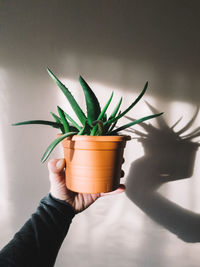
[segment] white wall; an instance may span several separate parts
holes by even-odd
[[[123,108],[131,102],[141,90],[147,80],[151,83],[144,100],[147,100],[160,110],[165,112],[165,119],[171,126],[179,117],[184,116],[177,129],[182,128],[193,115],[200,99],[199,60],[199,18],[200,6],[199,1],[170,1],[142,1],[128,0],[120,1],[74,0],[24,1],[0,0],[0,161],[0,205],[1,213],[0,222],[1,234],[0,243],[1,247],[11,238],[35,209],[41,198],[49,191],[47,164],[41,165],[40,160],[43,151],[56,134],[56,130],[43,126],[12,127],[10,123],[31,119],[50,119],[49,111],[55,111],[58,104],[67,110],[66,103],[62,95],[48,76],[45,69],[48,66],[64,80],[78,100],[82,102],[82,93],[78,92],[77,78],[80,73],[91,84],[101,101],[105,101],[105,95],[109,95],[112,90],[116,90],[114,104],[123,96]],[[115,266],[124,267],[134,266],[138,267],[199,266],[199,231],[197,226],[194,234],[198,240],[189,242],[184,241],[176,235],[180,228],[185,228],[190,237],[191,227],[179,221],[174,225],[167,224],[164,218],[170,208],[177,214],[177,221],[179,212],[190,222],[191,216],[197,225],[200,219],[198,213],[200,209],[199,184],[200,171],[199,166],[199,152],[197,152],[193,176],[189,179],[176,181],[163,185],[159,191],[163,197],[192,212],[190,214],[180,208],[174,209],[173,203],[167,202],[157,210],[149,209],[141,199],[143,211],[133,202],[134,189],[128,188],[129,199],[126,194],[115,197],[109,197],[99,200],[90,208],[75,218],[57,259],[56,266],[80,266],[88,267]],[[129,174],[131,163],[144,155],[141,144],[133,140],[127,144],[124,168],[127,176],[123,179],[130,187],[138,185],[131,182],[131,174],[134,178],[134,171]],[[129,115],[135,118],[151,113],[143,101]],[[199,114],[189,131],[200,126]],[[51,157],[61,157],[62,151],[58,148]],[[145,188],[138,187],[142,194],[146,194]],[[167,151],[160,151],[163,155]],[[155,199],[155,208],[158,204]],[[148,166],[143,166],[149,171]]]

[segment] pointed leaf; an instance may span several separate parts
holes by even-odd
[[[105,123],[107,120],[107,114],[105,113],[102,119]]]
[[[101,112],[97,119],[97,120],[101,120],[103,117],[108,108],[113,97],[113,92],[112,92],[110,97],[108,101]]]
[[[132,104],[124,111],[119,115],[116,117],[112,119],[107,121],[104,125],[104,126],[108,124],[110,124],[117,120],[118,120],[122,117],[135,106],[138,102],[143,96],[146,91],[148,86],[148,82],[147,81],[144,87],[144,88],[140,94]]]
[[[121,105],[122,101],[122,97],[121,96],[120,100],[112,113],[108,120],[110,120],[114,118],[115,118],[116,115]]]
[[[65,116],[73,125],[75,127],[80,131],[82,129],[70,116],[64,111]]]
[[[116,117],[114,116],[116,116],[119,109],[121,105],[122,101],[122,97],[121,96],[120,100],[114,110],[110,116],[108,120],[110,120],[114,118]],[[111,126],[110,124],[105,125],[105,121],[104,124],[104,131],[107,132],[108,132],[110,128],[111,131],[110,125]],[[118,121],[114,122],[114,127],[113,125],[112,130],[115,126],[117,122]],[[118,113],[121,114],[121,112]]]
[[[54,119],[57,123],[61,123],[61,120],[57,115],[52,112],[50,112],[50,113]],[[62,133],[64,133],[64,128],[62,124],[61,124],[62,126],[60,128]]]
[[[145,130],[147,130],[145,131],[149,134],[152,133],[153,134],[154,133],[156,128],[151,125],[150,123],[148,124],[147,124],[143,122],[142,122],[138,125],[141,127]],[[124,117],[132,121],[136,121],[137,120],[128,116],[126,116]]]
[[[86,120],[85,126],[79,131],[78,135],[89,135],[90,133],[90,127],[87,121]]]
[[[66,133],[62,135],[53,141],[48,147],[42,157],[41,161],[44,162],[45,162],[51,153],[52,151],[55,147],[56,146],[64,139],[69,136],[75,135],[77,133],[75,132],[70,132]]]
[[[90,124],[93,122],[91,121],[97,120],[98,117],[101,111],[100,106],[98,100],[96,96],[92,90],[86,82],[81,76],[79,76],[79,80],[84,92],[86,103],[87,109],[87,113],[88,123]]]
[[[107,130],[107,133],[108,131],[112,131],[114,129],[117,123],[117,120],[112,125],[108,126],[108,130]],[[121,114],[121,111],[119,111],[119,114]],[[107,126],[107,125],[106,126]],[[111,127],[110,126],[111,126]],[[109,127],[110,127],[110,128]]]
[[[96,131],[94,133],[95,136],[99,136],[103,134],[104,132],[104,130],[103,121],[99,120],[97,120],[92,123],[95,127]]]
[[[55,76],[51,70],[47,68],[47,70],[50,76],[56,83],[62,91],[68,100],[71,106],[76,114],[78,118],[82,124],[83,125],[84,125],[87,118],[86,117],[84,113],[80,107],[71,93],[65,86],[66,85],[62,84],[60,80]]]
[[[57,123],[61,123],[61,120],[55,113],[51,112],[50,113],[54,119]]]
[[[69,132],[69,124],[66,118],[63,110],[58,106],[57,105],[57,109],[62,123],[64,128],[65,133]]]
[[[106,112],[109,105],[113,97],[113,91],[108,101],[101,112],[97,119],[97,121],[101,121],[101,120],[103,117],[105,113]],[[95,126],[94,127],[91,132],[91,135],[94,135],[96,131],[98,126],[97,125]],[[93,123],[95,121],[92,121],[92,125]]]
[[[127,124],[122,126],[111,132],[109,132],[109,136],[111,134],[116,134],[118,132],[123,130],[136,124],[139,124],[141,122],[154,118],[163,114],[164,113],[158,113],[160,114],[156,114],[148,116],[142,118]]]
[[[51,122],[53,121],[39,120],[31,120],[29,121],[25,121],[12,124],[12,126],[26,125],[35,124],[47,125],[51,126],[55,128],[59,128],[63,125],[61,123]]]

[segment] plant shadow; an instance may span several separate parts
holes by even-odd
[[[162,117],[156,118],[159,127],[157,128],[149,124],[143,123],[139,125],[146,131],[143,132],[131,129],[132,132],[141,143],[144,149],[144,156],[133,162],[128,174],[126,184],[126,193],[129,199],[135,203],[140,208],[152,219],[186,242],[200,242],[200,230],[199,226],[200,222],[200,215],[181,207],[163,196],[157,191],[162,184],[169,182],[192,177],[195,159],[199,144],[198,142],[192,142],[196,137],[200,136],[200,126],[188,134],[184,132],[189,129],[196,118],[199,111],[198,107],[194,115],[184,128],[177,132],[174,131],[175,126],[179,123],[180,119],[171,127],[168,126],[166,122]],[[157,112],[156,109],[147,103],[153,113]],[[129,120],[135,120],[131,118],[127,117]]]

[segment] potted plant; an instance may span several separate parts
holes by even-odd
[[[64,156],[67,164],[66,173],[66,184],[69,189],[76,192],[91,193],[108,192],[114,190],[118,187],[120,178],[124,147],[127,140],[127,136],[119,135],[119,132],[131,126],[161,115],[162,113],[155,114],[141,118],[130,123],[124,125],[116,129],[116,122],[121,118],[136,105],[143,96],[148,86],[148,81],[145,85],[143,90],[130,106],[123,111],[119,111],[122,101],[122,97],[109,117],[106,112],[113,97],[113,92],[104,107],[101,109],[99,102],[93,91],[83,78],[80,75],[79,80],[85,96],[87,111],[87,117],[80,107],[71,93],[68,89],[53,73],[49,68],[47,70],[50,76],[56,83],[65,95],[80,122],[79,124],[61,108],[57,106],[58,115],[51,113],[54,121],[35,120],[19,122],[12,125],[40,124],[47,125],[60,129],[61,133],[57,137],[48,147],[42,157],[42,162],[45,162],[54,148],[61,142],[64,148]]]

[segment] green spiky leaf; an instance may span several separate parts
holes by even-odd
[[[110,132],[114,129],[117,123],[117,119],[111,126],[108,130],[107,133],[109,131]],[[121,111],[119,111],[119,116],[121,113]],[[106,126],[107,126],[107,125],[106,124]],[[108,125],[108,127],[109,127],[109,126]]]
[[[28,125],[33,124],[47,125],[55,128],[59,128],[63,125],[60,123],[50,121],[42,120],[28,120],[30,121],[25,121],[12,124],[12,126]]]
[[[108,120],[108,121],[116,117],[117,114],[121,105],[122,101],[122,97],[121,96],[120,100],[115,108],[111,114]],[[109,124],[105,125],[104,126],[104,131],[107,132],[108,132],[111,125]],[[117,122],[117,120],[112,124],[114,125],[111,130],[114,128]],[[122,114],[121,113],[120,111],[118,115]]]
[[[82,124],[83,125],[84,125],[87,118],[86,117],[84,113],[80,107],[71,93],[65,86],[53,73],[48,67],[47,70],[50,76],[56,83],[62,91],[68,100],[71,106],[76,114],[78,118]]]
[[[108,124],[109,125],[117,120],[118,120],[122,117],[136,105],[143,96],[144,95],[146,91],[148,86],[148,82],[147,81],[144,87],[144,88],[140,94],[132,104],[124,111],[119,115],[118,116],[107,121],[104,125],[104,126]]]
[[[109,99],[103,109],[99,116],[98,115],[97,121],[101,121],[101,120],[105,114],[106,110],[107,112],[108,106],[109,106],[111,101],[113,97],[113,91]],[[91,133],[91,135],[94,135],[96,131],[98,126],[96,125],[95,125],[92,130]],[[94,122],[93,120],[92,124]]]
[[[87,121],[86,120],[85,126],[79,131],[78,135],[89,135],[90,133],[90,127]]]
[[[95,120],[97,121],[93,121],[92,125],[94,125],[93,131],[95,128],[94,134],[92,135],[98,136],[103,134],[104,132],[104,128],[103,121],[99,120]]]
[[[107,121],[107,114],[105,113],[102,119],[104,123],[105,122]]]
[[[106,104],[102,110],[102,111],[99,115],[97,119],[97,120],[101,120],[105,114],[108,108],[113,97],[113,92],[112,92],[110,97]]]
[[[122,97],[121,96],[120,100],[115,108],[110,116],[108,120],[111,120],[113,117],[114,119],[121,105],[122,101]]]
[[[48,147],[42,157],[41,161],[44,162],[45,162],[55,147],[64,139],[69,136],[75,135],[77,133],[75,132],[69,132],[67,133],[66,133],[62,135],[53,141]]]
[[[115,130],[108,133],[109,135],[112,134],[116,134],[118,132],[123,130],[136,124],[138,124],[144,121],[157,117],[163,114],[164,113],[160,113],[156,114],[144,117],[140,119],[139,119],[127,124],[120,127]]]
[[[69,115],[64,111],[65,116],[72,124],[79,132],[82,128],[69,116]]]
[[[98,100],[96,96],[90,87],[86,82],[81,76],[79,76],[79,80],[81,85],[82,86],[85,97],[86,104],[87,110],[87,115],[88,123],[91,124],[95,119],[96,121],[98,117],[101,112],[101,109]]]
[[[50,113],[54,119],[57,123],[61,123],[61,120],[55,113],[51,112]]]
[[[61,119],[55,114],[52,112],[50,112],[50,113],[54,119],[57,123],[61,123]],[[63,124],[60,128],[61,132],[64,133],[65,132],[64,129]]]
[[[63,110],[58,106],[57,105],[57,109],[62,123],[64,128],[65,133],[69,132],[69,124],[66,118]]]

